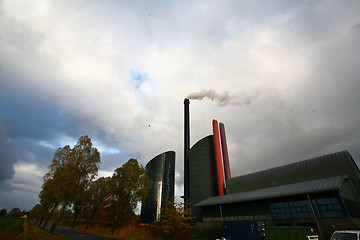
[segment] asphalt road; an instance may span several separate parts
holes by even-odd
[[[55,229],[55,232],[61,235],[71,239],[74,240],[113,240],[116,238],[111,238],[99,236],[87,233],[81,232],[74,230],[57,226]]]

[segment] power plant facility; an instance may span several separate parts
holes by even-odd
[[[184,179],[184,193],[185,191],[184,201],[189,201],[192,209],[194,218],[198,221],[201,220],[201,208],[196,206],[197,203],[207,198],[220,195],[221,196],[225,194],[224,175],[223,166],[225,166],[225,179],[230,179],[230,170],[225,135],[225,128],[223,123],[220,123],[220,135],[219,132],[219,125],[217,121],[213,119],[213,135],[210,135],[200,140],[190,149],[190,139],[189,110],[189,100],[185,98],[184,105],[185,112],[184,113],[185,118],[184,131]],[[225,156],[223,159],[221,155]]]
[[[354,160],[348,151],[342,151],[236,177],[232,177],[225,130],[225,124],[212,119],[212,134],[204,137],[197,141],[191,148],[190,137],[191,130],[190,123],[190,99],[184,98],[184,200],[189,202],[193,218],[192,223],[196,232],[202,236],[213,238],[219,238],[252,240],[259,239],[273,240],[283,239],[275,236],[286,235],[288,239],[308,239],[304,236],[317,236],[320,240],[330,239],[332,233],[337,230],[360,229],[360,171]],[[149,178],[152,182],[152,187],[148,192],[148,196],[141,206],[141,222],[146,223],[161,222],[161,209],[165,207],[166,200],[174,197],[175,159],[175,152],[170,151],[161,154],[152,159],[146,166]]]
[[[264,239],[265,232],[269,236],[276,228],[294,232],[298,237],[300,229],[304,232],[308,230],[307,235],[318,235],[319,239],[329,239],[334,230],[349,229],[360,229],[360,172],[358,167],[349,152],[345,151],[330,154],[237,177],[231,177],[224,124],[213,119],[213,135],[206,136],[197,142],[190,148],[190,126],[189,99],[184,99],[184,200],[189,201],[195,223],[195,227],[205,235],[235,239]],[[240,237],[248,234],[248,238]]]

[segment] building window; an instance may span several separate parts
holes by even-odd
[[[312,199],[312,201],[316,215],[320,218],[329,218],[344,217],[344,213],[340,204],[337,198],[336,197],[333,197],[329,198],[324,198]]]
[[[289,203],[291,211],[293,218],[299,219],[304,218],[313,218],[313,215],[311,207],[308,200],[300,200],[298,201],[290,201]]]
[[[289,218],[298,219],[313,218],[314,216],[310,204],[308,200],[297,200],[293,201],[288,201],[272,203],[269,204],[270,209],[271,213],[273,219],[291,219]],[[320,198],[312,199],[312,203],[317,217],[320,218],[331,218],[344,217],[344,212],[342,207],[337,197],[329,197],[327,198]]]
[[[276,203],[270,203],[270,210],[273,218],[276,219],[290,219],[291,217],[290,209],[289,206],[288,202],[280,202]]]

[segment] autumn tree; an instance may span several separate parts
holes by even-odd
[[[170,239],[190,239],[190,229],[192,228],[188,221],[194,217],[191,217],[191,210],[189,202],[175,202],[172,198],[166,202],[166,207],[162,210],[163,212],[161,220],[162,225],[161,227],[166,234],[167,234]]]
[[[72,203],[72,208],[74,213],[74,217],[73,222],[71,227],[74,228],[77,219],[80,213],[86,211],[86,209],[88,206],[88,197],[90,189],[89,190],[91,182],[88,182],[88,184],[84,183],[84,185],[79,187],[79,189],[85,189],[81,191],[75,191],[75,195],[73,200]]]
[[[31,209],[30,214],[30,218],[32,219],[36,219],[36,223],[40,223],[41,220],[44,215],[44,208],[40,205],[42,204],[37,204]]]
[[[61,174],[66,171],[68,163],[71,158],[71,154],[72,148],[68,145],[58,148],[54,154],[51,165],[49,167],[49,171],[43,176],[44,182],[42,188],[42,190],[39,195],[41,205],[48,210],[44,219],[45,221],[42,228],[44,229],[48,224],[49,221],[58,207],[64,199],[64,185],[68,185],[67,180],[68,182],[69,177],[63,180]]]
[[[51,176],[48,181],[51,180],[54,186],[53,193],[52,197],[55,197],[55,204],[62,206],[57,215],[49,231],[50,232],[54,232],[56,226],[62,219],[67,208],[71,203],[73,199],[73,193],[74,195],[77,188],[78,182],[76,171],[76,166],[74,160],[74,156],[72,150],[67,144],[64,148],[60,148],[55,152],[53,161],[50,167],[50,172],[46,173]],[[56,205],[55,209],[58,207]]]
[[[49,175],[45,175],[44,178],[44,182],[42,186],[42,189],[39,195],[40,203],[40,204],[42,208],[40,219],[38,223],[39,227],[44,222],[42,229],[43,227],[43,229],[47,226],[48,222],[57,208],[59,204],[58,198],[57,197],[55,193],[61,190],[57,188],[59,187],[56,183],[53,178],[49,177]]]
[[[136,159],[131,159],[120,167],[116,169],[111,179],[110,190],[112,196],[113,202],[109,207],[112,210],[108,211],[111,215],[108,217],[113,221],[112,234],[117,227],[122,225],[126,223],[134,214],[134,210],[136,209],[138,202],[142,202],[146,198],[148,189],[151,187],[151,182],[148,178],[146,173],[146,169],[141,165],[140,165]]]
[[[49,167],[49,171],[45,174],[43,188],[39,196],[43,201],[52,203],[52,211],[56,209],[59,205],[61,208],[58,215],[49,231],[53,232],[57,224],[62,220],[65,210],[76,201],[81,201],[85,187],[97,174],[100,163],[100,154],[96,148],[92,146],[91,139],[87,136],[81,136],[73,148],[67,145],[64,147],[58,148],[54,155],[51,165]]]
[[[92,222],[104,198],[110,194],[109,184],[112,178],[108,177],[102,177],[92,182],[89,189],[87,193],[88,198],[87,199],[88,202],[90,207],[89,212],[89,220],[85,230],[87,230],[89,226]]]

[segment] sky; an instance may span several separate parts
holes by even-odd
[[[80,136],[88,135],[101,154],[100,176],[111,176],[114,170],[131,158],[136,158],[143,165],[160,153],[171,150],[176,152],[175,196],[183,196],[183,100],[190,97],[190,136],[191,146],[204,137],[212,134],[212,118],[225,124],[232,176],[238,176],[347,149],[356,162],[360,164],[360,2],[356,0],[289,1],[285,0],[263,1],[254,0],[162,1],[158,0],[142,1],[81,0],[73,1],[38,0],[0,0],[0,208],[29,210],[39,202],[38,196],[46,173],[57,148],[67,145],[73,147]]]

